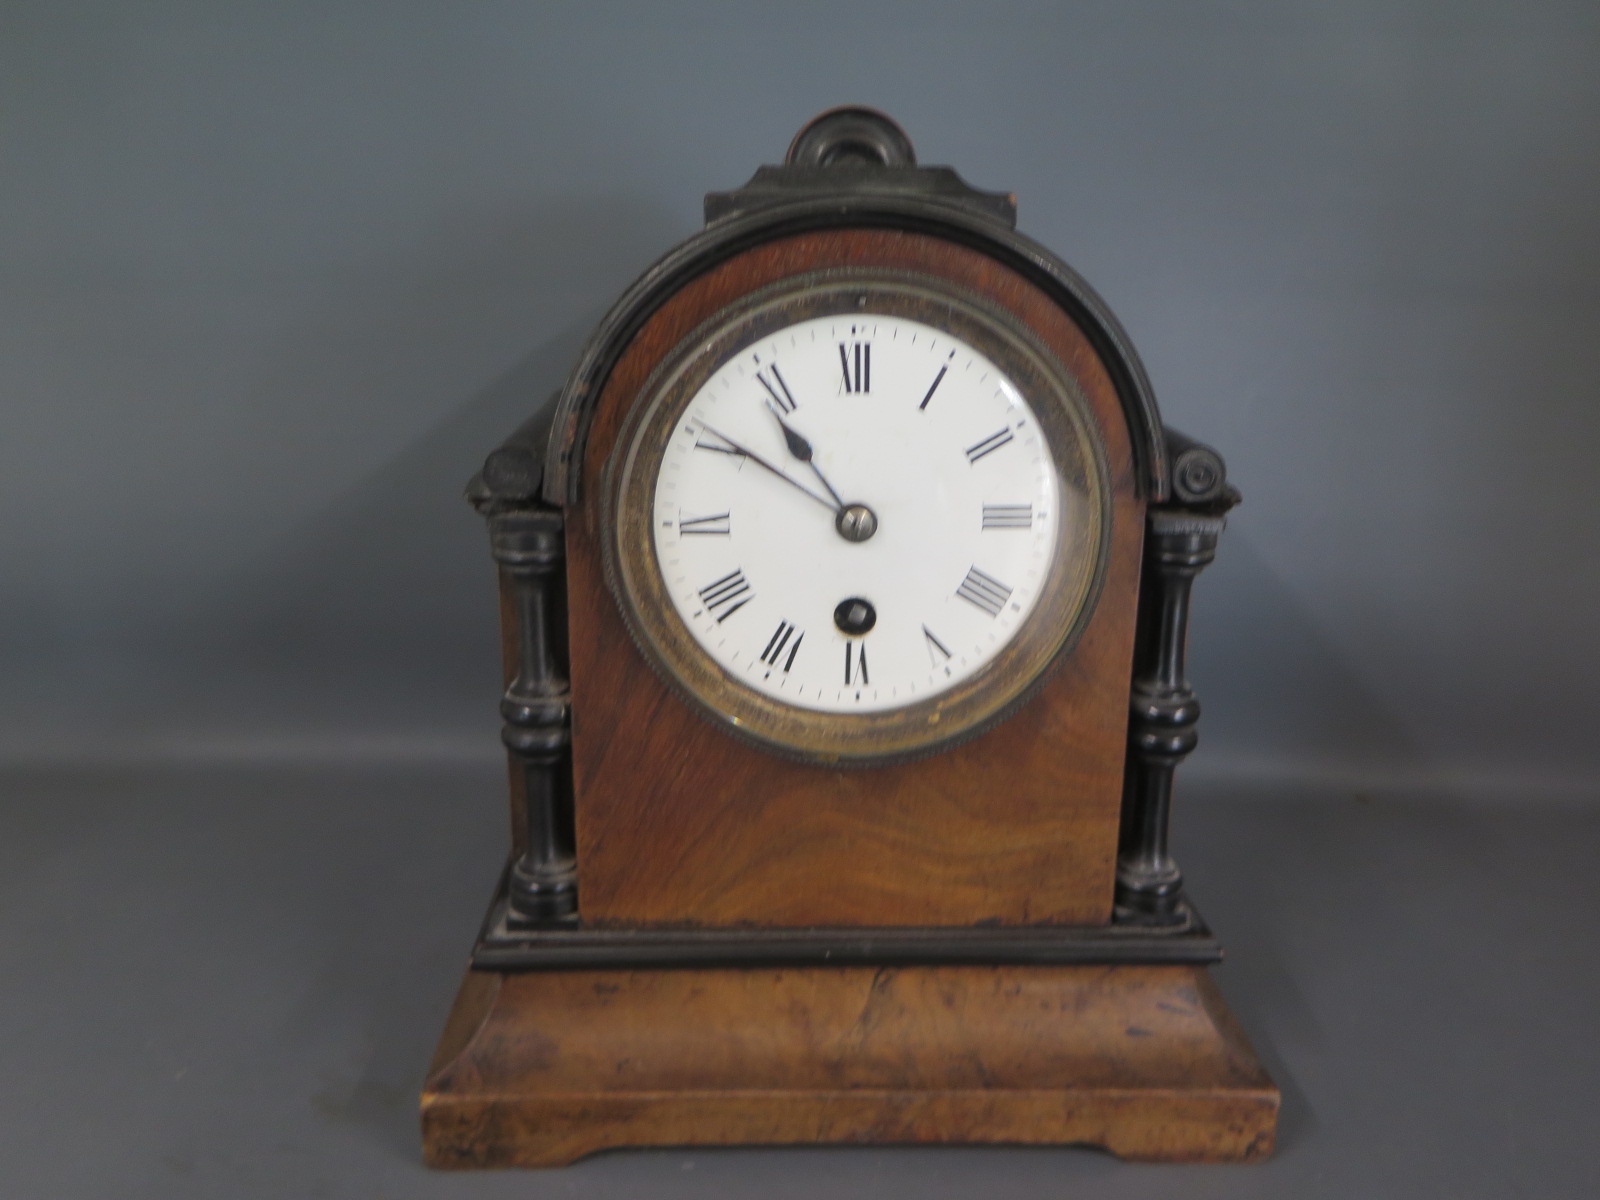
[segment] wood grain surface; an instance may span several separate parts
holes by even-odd
[[[567,524],[580,910],[586,925],[840,925],[1103,924],[1111,911],[1143,513],[1134,485],[1128,432],[1110,378],[1080,329],[1027,280],[974,251],[922,235],[882,230],[841,230],[795,236],[747,251],[691,282],[647,321],[616,365],[598,400],[585,451],[582,495]],[[790,762],[731,738],[681,703],[635,649],[603,577],[599,501],[605,467],[623,420],[653,366],[688,333],[729,301],[788,274],[839,266],[896,268],[945,278],[1012,312],[1036,332],[1081,385],[1108,451],[1111,525],[1108,567],[1098,605],[1078,645],[1038,695],[1017,714],[975,740],[908,765],[842,770]]]
[[[469,972],[430,1072],[422,1107],[427,1162],[438,1167],[555,1166],[615,1146],[846,1143],[1088,1143],[1134,1159],[1217,1161],[1257,1158],[1271,1151],[1279,1097],[1203,969],[1194,967],[949,968],[497,973]]]

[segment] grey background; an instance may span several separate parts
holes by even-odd
[[[11,3],[0,8],[0,774],[10,868],[0,895],[0,961],[15,980],[5,1052],[18,1094],[0,1148],[37,1195],[66,1158],[83,1193],[113,1193],[118,1163],[149,1163],[153,1194],[357,1194],[448,1186],[414,1171],[405,1112],[500,848],[492,581],[481,531],[459,492],[481,455],[553,388],[610,300],[654,258],[698,226],[701,193],[738,185],[816,111],[845,101],[878,105],[907,125],[924,162],[953,164],[975,185],[1017,192],[1023,229],[1070,260],[1105,296],[1139,345],[1168,421],[1219,446],[1247,497],[1199,589],[1192,673],[1206,706],[1203,747],[1188,769],[1190,867],[1240,965],[1223,978],[1285,1084],[1293,1191],[1390,1181],[1514,1195],[1509,1182],[1399,1141],[1361,1177],[1331,1168],[1377,1137],[1358,1065],[1401,1045],[1450,1047],[1532,1007],[1552,1021],[1526,1055],[1494,1058],[1491,1088],[1448,1073],[1412,1081],[1419,1112],[1443,1096],[1489,1104],[1439,1136],[1504,1164],[1523,1154],[1593,1170],[1569,1113],[1595,1090],[1593,1058],[1562,1058],[1561,1033],[1586,1038],[1593,978],[1562,973],[1567,932],[1527,906],[1540,894],[1591,907],[1600,692],[1595,690],[1600,340],[1600,11],[1590,3],[822,4]],[[1499,999],[1450,1023],[1380,1008],[1358,1029],[1308,1011],[1368,992],[1338,961],[1422,970],[1384,989],[1475,981],[1465,928],[1489,915],[1525,973],[1494,976]],[[794,1169],[868,1192],[880,1177],[1032,1180],[1083,1158],[821,1157]],[[140,1037],[210,1048],[214,1091],[128,1125],[139,1096],[185,1067],[147,1062]],[[286,1055],[335,1078],[367,1165],[342,1172],[337,1135],[271,1134],[312,1110]],[[414,953],[367,889],[334,883],[341,857],[340,847],[408,892],[407,919],[443,921],[403,979],[384,956]],[[288,896],[277,955],[219,949],[236,928],[207,913],[259,913],[262,896]],[[1247,881],[1281,856],[1327,888],[1345,926]],[[541,1188],[665,1187],[680,1161],[659,1154]],[[1538,1063],[1555,1071],[1541,1133],[1503,1117]],[[224,1153],[202,1119],[226,1094],[259,1139]],[[128,991],[139,1032],[110,1033],[93,1000],[113,981]],[[1173,1182],[1103,1165],[1085,1174],[1119,1195]],[[1345,806],[1357,795],[1428,816],[1367,826]],[[719,1158],[725,1188],[771,1169],[747,1155]],[[1368,870],[1404,843],[1437,869]],[[1411,918],[1442,895],[1455,898],[1460,927]],[[117,901],[86,929],[80,897],[107,885]],[[102,1030],[67,1054],[56,1023]],[[301,996],[291,1019],[247,997]],[[1565,865],[1553,884],[1532,868],[1543,852]],[[179,978],[214,983],[176,999]],[[1510,867],[1485,848],[1516,844]]]
[[[1594,616],[1600,434],[1600,10],[1589,4],[622,5],[180,4],[8,4],[0,44],[0,333],[4,418],[0,431],[0,753],[77,759],[89,702],[95,754],[184,756],[480,753],[494,660],[483,537],[458,494],[479,457],[561,378],[583,336],[630,278],[697,225],[701,193],[739,184],[817,110],[844,101],[881,105],[909,127],[924,162],[956,164],[974,184],[1017,192],[1023,229],[1066,256],[1106,297],[1140,346],[1168,420],[1222,448],[1247,499],[1201,588],[1194,672],[1209,707],[1199,771],[1467,781],[1585,792],[1600,751],[1600,693],[1588,684],[1600,645]]]

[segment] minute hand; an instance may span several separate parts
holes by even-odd
[[[780,468],[718,430],[701,421],[701,427],[730,446],[734,452],[750,460],[778,477],[834,513],[839,512],[839,506],[795,480]]]

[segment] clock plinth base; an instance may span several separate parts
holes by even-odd
[[[421,1108],[426,1160],[439,1168],[560,1166],[602,1149],[653,1146],[827,1144],[1087,1144],[1136,1161],[1235,1161],[1264,1157],[1272,1148],[1280,1097],[1202,967],[1121,965],[499,972],[469,970],[429,1072]]]

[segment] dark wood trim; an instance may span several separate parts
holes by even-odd
[[[503,890],[491,907],[472,957],[473,969],[497,971],[660,968],[862,966],[1169,964],[1206,964],[1221,961],[1223,948],[1197,912],[1183,901],[1179,923],[1157,928],[1136,924],[1097,926],[699,929],[687,928],[516,928]]]
[[[578,908],[572,785],[570,700],[565,644],[564,518],[559,510],[547,508],[492,508],[488,514],[492,553],[499,568],[510,633],[516,652],[510,666],[514,671],[501,701],[502,736],[522,810],[514,824],[522,833],[520,851],[509,870],[510,920],[526,924],[573,919]]]
[[[1168,497],[1167,449],[1152,387],[1129,338],[1103,300],[1067,264],[1039,244],[995,220],[924,199],[862,190],[821,199],[807,198],[719,220],[666,254],[624,293],[591,337],[561,395],[542,475],[545,501],[560,506],[574,505],[582,493],[584,449],[595,404],[620,356],[656,310],[694,279],[756,246],[800,235],[832,230],[890,230],[924,235],[977,251],[1021,276],[1051,298],[1082,329],[1111,378],[1130,435],[1136,492],[1144,499],[1157,504]],[[856,182],[872,171],[845,171]]]

